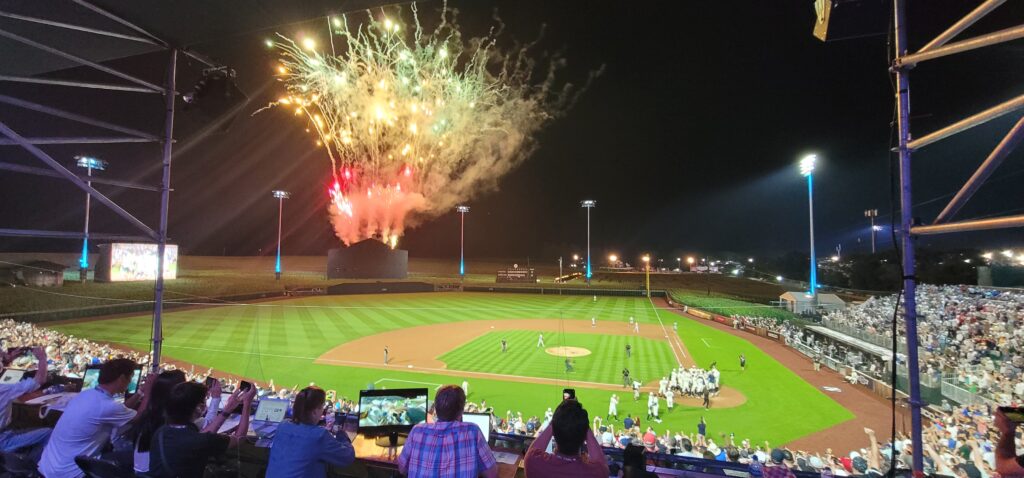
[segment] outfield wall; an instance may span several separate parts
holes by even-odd
[[[582,288],[562,288],[540,287],[517,287],[465,286],[462,291],[469,292],[513,293],[552,295],[615,296],[642,297],[647,295],[646,289],[614,289]],[[650,296],[662,298],[669,296],[666,290],[650,290]]]

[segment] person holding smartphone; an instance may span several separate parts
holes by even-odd
[[[589,414],[574,397],[562,401],[556,409],[549,425],[541,431],[527,452],[523,463],[528,477],[553,477],[572,476],[602,478],[608,477],[610,473],[606,457],[590,426]],[[550,453],[546,449],[553,437],[555,442],[555,447]],[[586,454],[580,453],[585,443]]]
[[[327,464],[342,468],[351,464],[355,461],[354,449],[347,435],[340,429],[335,435],[318,424],[324,416],[326,393],[318,387],[310,386],[300,391],[295,398],[291,422],[281,423],[275,435],[266,473],[266,478],[282,478],[325,477],[327,473]],[[334,410],[328,410],[332,415]]]
[[[13,350],[2,358],[5,366],[16,358],[23,355],[27,351],[36,357],[38,364],[38,368],[33,380],[22,380],[16,383],[6,384],[0,384],[0,451],[7,452],[28,451],[28,458],[37,461],[51,433],[51,428],[9,430],[12,404],[16,398],[39,389],[43,386],[47,378],[47,358],[45,350],[40,347]]]

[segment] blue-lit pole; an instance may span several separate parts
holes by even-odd
[[[85,206],[85,215],[83,241],[81,255],[79,263],[80,267],[80,281],[84,282],[87,280],[88,266],[88,256],[89,228],[91,204],[91,194],[87,191]],[[106,162],[89,156],[76,156],[77,164],[80,167],[86,168],[88,177],[91,178],[93,169],[104,170],[107,164]],[[87,180],[87,185],[91,187],[91,180]]]
[[[464,236],[465,214],[471,209],[467,206],[457,206],[457,210],[460,214],[461,219],[460,224],[460,277],[464,280],[465,275],[464,258]]]
[[[591,261],[590,227],[590,210],[597,205],[595,200],[585,200],[581,202],[581,206],[586,209],[587,213],[587,252],[586,275],[586,280],[589,285],[592,276]]]
[[[275,268],[275,279],[280,280],[282,271],[281,266],[281,242],[283,210],[283,200],[290,197],[290,193],[280,190],[275,190],[273,193],[274,197],[279,199],[279,214],[278,233],[277,248]]]
[[[800,168],[801,174],[807,177],[809,204],[810,254],[810,277],[809,275],[810,289],[809,294],[816,298],[817,281],[816,276],[816,269],[817,267],[816,260],[814,234],[813,193],[813,172],[815,167],[816,155],[810,155],[803,158],[800,163]]]

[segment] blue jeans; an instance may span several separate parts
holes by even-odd
[[[23,451],[30,460],[38,461],[53,429],[45,428],[38,428],[36,429],[10,430],[0,431],[0,451],[9,452]]]

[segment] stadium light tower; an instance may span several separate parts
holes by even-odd
[[[813,174],[817,157],[812,154],[802,158],[799,164],[800,173],[807,178],[809,200],[810,238],[810,274],[809,279],[810,287],[809,294],[816,299],[816,290],[817,286],[816,273],[816,263],[814,237],[813,206]]]
[[[869,218],[871,223],[871,250],[872,254],[876,254],[876,232],[875,219],[878,214],[878,209],[870,209],[864,211],[864,216]]]
[[[79,261],[80,269],[80,281],[84,283],[87,279],[88,265],[88,249],[91,193],[86,193],[85,212],[84,231],[81,256]],[[87,176],[91,178],[93,170],[105,170],[108,164],[107,162],[90,156],[75,156],[77,166],[87,169]],[[91,187],[91,180],[87,180],[87,184]]]
[[[650,299],[650,256],[646,254],[641,258],[645,265],[645,278],[647,293],[647,295]]]
[[[460,215],[461,219],[460,224],[460,276],[463,281],[465,276],[464,257],[464,236],[465,214],[470,211],[470,206],[461,205],[457,207],[457,211]]]
[[[589,286],[592,275],[591,264],[590,237],[590,210],[596,206],[596,200],[581,200],[581,206],[586,209],[587,213],[587,252],[586,275],[586,280]]]
[[[281,239],[283,210],[283,200],[290,197],[290,193],[282,190],[274,190],[272,196],[279,199],[279,214],[278,233],[277,248],[275,268],[275,279],[280,281],[281,275]]]

